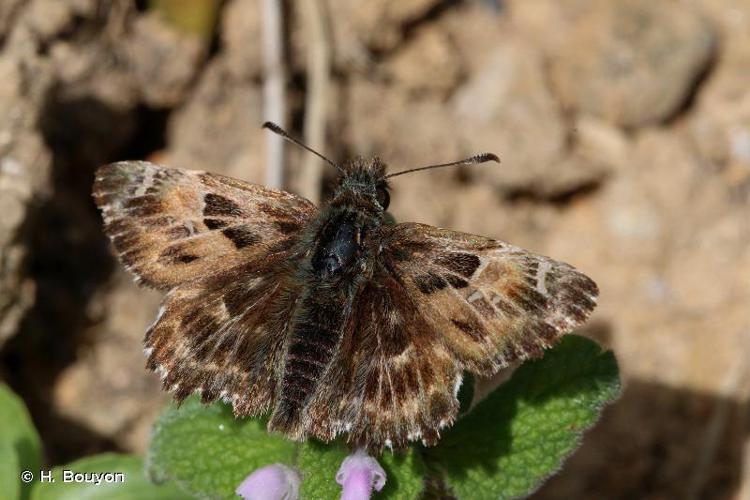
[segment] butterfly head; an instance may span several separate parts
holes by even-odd
[[[368,161],[358,157],[344,165],[340,166],[316,151],[290,136],[287,132],[277,125],[271,122],[265,122],[263,126],[293,143],[314,154],[325,161],[340,173],[338,183],[331,201],[330,206],[357,206],[380,217],[387,210],[390,200],[388,178],[413,172],[437,168],[484,163],[488,161],[500,162],[499,158],[493,153],[481,153],[462,160],[404,170],[386,175],[386,166],[379,158],[375,157]]]
[[[377,157],[368,160],[358,157],[344,165],[341,169],[330,205],[353,204],[366,208],[374,212],[381,214],[387,210],[390,200],[389,192],[390,188],[385,178],[386,165]]]

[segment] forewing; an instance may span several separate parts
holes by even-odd
[[[223,270],[204,280],[196,281],[178,287],[168,294],[156,321],[147,332],[145,341],[149,368],[161,374],[165,389],[173,391],[178,402],[194,392],[200,392],[204,403],[221,398],[233,405],[235,414],[239,416],[259,414],[269,410],[273,403],[277,380],[276,370],[281,363],[282,349],[290,314],[298,291],[287,275],[273,269],[283,269],[285,256],[277,255],[266,259]]]
[[[140,281],[152,287],[169,290],[156,321],[148,330],[145,341],[149,368],[161,374],[165,388],[174,392],[177,401],[199,391],[206,402],[221,398],[232,403],[237,415],[265,413],[273,404],[282,345],[285,339],[288,319],[299,291],[292,278],[294,262],[301,256],[297,245],[301,231],[317,210],[310,202],[291,194],[209,173],[166,168],[146,162],[121,162],[102,167],[97,171],[93,195],[104,216],[106,233],[110,236],[121,259]]]
[[[94,199],[103,213],[106,234],[110,237],[122,261],[144,284],[165,290],[265,256],[288,251],[294,244],[301,229],[316,212],[315,206],[307,200],[289,193],[205,172],[165,168],[148,162],[133,161],[115,163],[101,167],[97,172],[93,190]]]
[[[500,241],[420,224],[407,223],[385,228],[381,260],[406,291],[424,320],[431,325],[435,341],[441,341],[451,352],[461,367],[482,375],[489,375],[517,360],[538,356],[558,338],[584,322],[595,307],[598,294],[597,286],[590,278],[568,265]]]

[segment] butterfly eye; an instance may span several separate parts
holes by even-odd
[[[390,202],[390,196],[388,191],[386,187],[378,187],[376,191],[376,199],[378,203],[383,209],[383,210],[387,210]]]

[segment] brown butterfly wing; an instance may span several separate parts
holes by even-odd
[[[386,446],[400,447],[413,440],[434,444],[440,430],[454,420],[458,411],[457,393],[463,370],[487,376],[517,360],[539,355],[559,337],[584,322],[595,306],[598,292],[594,282],[570,266],[499,241],[424,225],[409,223],[383,227],[378,267],[356,302],[352,323],[346,333],[338,356],[308,411],[312,433],[326,440],[341,432],[349,432],[349,441],[376,449]]]
[[[101,167],[96,174],[93,195],[103,214],[106,234],[110,237],[123,263],[146,285],[164,290],[267,255],[288,251],[295,242],[299,231],[318,210],[311,202],[289,193],[205,172],[166,168],[148,162],[133,161],[115,163]]]
[[[456,395],[462,372],[448,348],[435,337],[435,333],[419,312],[408,293],[393,276],[382,270],[360,292],[353,306],[353,313],[337,354],[323,378],[318,390],[307,410],[307,431],[326,442],[342,432],[349,432],[349,442],[377,451],[385,446],[402,449],[409,441],[420,440],[432,444],[438,439],[438,430],[452,423],[458,411]]]
[[[299,291],[292,278],[293,265],[300,257],[296,248],[302,229],[318,211],[310,202],[288,193],[208,173],[165,168],[146,162],[120,162],[98,169],[93,195],[104,216],[105,228],[122,260],[141,282],[156,288],[169,290],[157,319],[149,329],[145,339],[149,367],[161,374],[165,388],[173,391],[178,401],[198,390],[206,402],[220,397],[232,403],[238,415],[258,414],[268,410],[273,400],[276,383],[276,368],[279,364],[289,316]]]
[[[465,369],[481,375],[490,375],[514,361],[537,356],[558,338],[584,322],[596,306],[598,288],[590,278],[568,265],[500,241],[420,224],[400,224],[391,228],[383,258],[413,299],[421,314]]]
[[[264,261],[255,261],[214,274],[208,279],[179,286],[167,295],[159,316],[146,335],[145,342],[148,359],[148,367],[162,376],[164,388],[173,392],[178,402],[194,392],[200,392],[205,403],[220,398],[232,404],[236,415],[252,415],[267,412],[271,407],[275,396],[278,367],[282,365],[283,345],[294,300],[298,292],[287,275],[272,269],[284,267],[286,255],[277,254]]]

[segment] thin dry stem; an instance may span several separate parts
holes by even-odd
[[[328,18],[323,0],[305,0],[300,2],[301,14],[309,40],[307,54],[308,75],[305,117],[304,124],[304,143],[323,154],[325,149],[327,97],[330,90],[331,52]],[[319,202],[322,174],[325,166],[320,159],[311,155],[306,155],[292,187],[292,189],[315,203]]]
[[[264,121],[272,121],[285,128],[286,124],[285,94],[284,90],[285,82],[285,74],[283,60],[283,12],[281,0],[262,0],[262,40],[264,67],[263,99],[264,105]],[[279,188],[283,187],[284,141],[281,137],[273,134],[267,134],[267,173],[266,182],[268,186]]]

